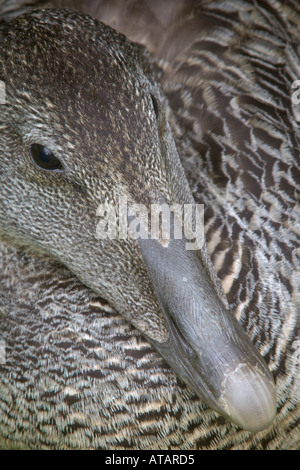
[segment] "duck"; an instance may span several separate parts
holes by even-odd
[[[267,280],[277,279],[274,266],[278,265],[278,254],[272,243],[275,263],[270,271],[270,259],[266,262],[263,258],[268,250],[265,246],[266,240],[278,241],[281,255],[278,274],[282,286],[282,273],[288,274],[284,294],[278,290],[273,295],[279,294],[278,305],[289,299],[286,323],[282,320],[284,339],[297,347],[297,312],[291,299],[297,298],[297,269],[293,275],[291,265],[281,256],[289,251],[278,240],[291,240],[293,248],[296,248],[295,235],[297,231],[296,204],[293,204],[297,189],[297,161],[285,147],[283,157],[289,156],[288,188],[289,207],[286,210],[283,227],[286,236],[274,234],[279,227],[274,221],[280,215],[280,205],[270,203],[267,164],[264,164],[263,198],[253,180],[260,161],[266,162],[270,143],[279,145],[278,129],[258,120],[266,117],[266,109],[269,95],[262,94],[254,79],[250,61],[244,63],[235,56],[236,50],[224,58],[218,49],[218,59],[227,63],[224,83],[214,78],[221,88],[208,88],[207,82],[212,83],[212,70],[207,63],[200,81],[195,71],[208,57],[214,65],[213,54],[204,48],[203,59],[196,56],[193,46],[200,41],[198,34],[201,30],[202,40],[213,48],[216,47],[214,23],[212,30],[192,29],[188,15],[186,24],[179,22],[182,29],[194,30],[190,49],[185,47],[182,55],[176,54],[173,62],[166,37],[159,52],[148,47],[157,59],[163,94],[150,72],[146,52],[88,16],[64,10],[42,10],[12,21],[2,26],[4,41],[9,41],[6,51],[12,50],[12,56],[5,57],[4,75],[1,78],[14,98],[9,103],[8,116],[13,115],[18,124],[19,138],[25,150],[22,150],[23,162],[20,169],[18,160],[14,169],[11,168],[12,157],[7,158],[10,139],[16,139],[11,148],[15,156],[17,137],[4,119],[2,142],[6,143],[3,152],[1,237],[3,244],[3,276],[6,280],[4,292],[10,287],[10,291],[15,290],[18,283],[30,283],[20,292],[29,292],[24,307],[22,293],[18,307],[27,309],[33,299],[32,274],[39,293],[41,280],[53,278],[44,272],[56,273],[56,281],[46,301],[38,302],[39,313],[45,312],[47,338],[41,336],[24,342],[30,346],[25,360],[25,374],[17,381],[18,385],[24,380],[27,394],[24,396],[24,386],[18,411],[23,407],[31,416],[36,415],[36,433],[26,433],[28,418],[15,421],[9,405],[19,400],[15,381],[13,386],[8,360],[2,384],[6,393],[3,402],[5,411],[4,442],[14,445],[14,433],[22,436],[19,442],[27,445],[41,445],[41,433],[45,440],[42,444],[51,446],[51,435],[63,441],[76,441],[79,447],[83,441],[86,448],[93,441],[93,446],[103,448],[117,443],[143,449],[147,445],[169,448],[171,442],[181,446],[225,445],[226,439],[237,439],[234,445],[259,445],[259,435],[266,446],[266,435],[274,436],[274,428],[269,430],[274,417],[274,392],[270,372],[256,350],[259,349],[268,363],[274,377],[274,370],[280,374],[274,363],[280,345],[287,350],[287,343],[284,346],[276,336],[276,319],[278,319],[278,310],[272,306]],[[146,204],[164,201],[172,203],[174,200],[190,204],[195,198],[206,207],[205,240],[215,268],[213,269],[205,247],[196,253],[182,249],[183,241],[171,240],[166,246],[155,241],[132,240],[120,243],[108,240],[95,243],[95,225],[93,234],[88,229],[92,217],[86,209],[88,203],[96,214],[98,201],[103,201],[103,193],[113,200],[119,195],[116,190],[125,188],[130,198]],[[94,293],[102,296],[143,334],[183,381],[213,410],[204,411],[198,400],[184,393],[182,398],[182,383],[178,393],[170,393],[170,383],[165,387],[165,377],[172,377],[172,391],[176,380],[172,375],[168,376],[167,365],[150,352],[148,344],[138,336],[136,330],[130,330],[101,300],[96,301]],[[126,330],[126,341],[134,336],[135,346],[130,352],[133,358],[142,357],[142,375],[134,371],[141,394],[130,386],[130,367],[124,367],[128,363],[128,347],[123,346],[122,366],[119,367],[126,374],[116,374],[118,367],[111,367],[121,351],[115,352],[108,358],[112,340],[123,336],[118,333],[117,321]],[[65,99],[66,89],[48,82],[51,75],[51,54],[55,57],[55,67],[59,67],[57,48],[67,50],[69,39],[78,52],[76,59],[68,60],[62,83],[67,87],[68,97],[71,101]],[[12,326],[14,324],[15,338],[21,335],[17,332],[21,324],[28,326],[23,329],[21,345],[28,331],[45,331],[45,325],[38,325],[36,315],[22,315],[22,322],[16,313],[5,314],[6,342],[13,349],[11,339]],[[290,445],[281,442],[282,446],[294,446],[298,411],[296,398],[291,394],[284,401],[286,406],[274,421],[291,430]],[[105,83],[112,63],[106,62],[105,67],[95,70],[96,59],[86,40],[88,30],[94,43],[95,38],[105,37],[105,45],[100,45],[110,57],[114,57],[113,66],[116,68]],[[78,386],[86,386],[85,399],[99,378],[103,385],[103,393],[99,389],[92,397],[99,396],[101,412],[88,414],[88,426],[86,407],[80,402]],[[108,316],[92,315],[93,327],[80,336],[71,322],[76,318],[82,329],[85,328],[86,315],[73,315],[81,306],[85,312],[87,297],[91,307],[107,309]],[[287,382],[295,382],[297,369],[297,353],[287,354],[286,366],[291,372],[279,381],[281,397],[287,392]],[[248,405],[252,401],[259,408],[256,414],[250,406],[250,415],[236,405],[246,397],[236,392],[242,390],[245,383],[253,393],[245,392]],[[139,426],[128,429],[128,413],[120,420],[120,410],[124,410],[124,402],[136,411],[133,413]],[[94,154],[92,148],[97,143],[98,134],[102,124],[104,132],[101,132],[101,168],[96,171],[97,160],[90,157]],[[106,321],[114,326],[106,327],[110,337],[103,349],[102,328],[98,329],[100,336],[95,340],[97,322]],[[236,79],[237,70],[229,62],[232,57],[240,64],[244,65],[241,75],[249,76],[244,85]],[[29,90],[19,84],[15,63],[22,64],[22,77],[26,68]],[[156,372],[149,375],[154,378],[151,385],[145,384],[145,356]],[[183,402],[190,419],[178,424],[178,415],[173,411],[180,409]],[[64,132],[59,132],[61,124],[55,108],[58,102],[62,114],[62,105],[69,122],[63,119]],[[234,426],[234,437],[227,427],[232,426],[216,414],[216,411],[244,429],[237,431]],[[158,142],[148,137],[159,129],[159,151],[151,152],[151,147]],[[86,368],[86,358],[82,359],[82,350],[93,348],[92,358],[88,353],[91,368]],[[60,146],[53,130],[63,137],[71,159]],[[218,32],[223,41],[225,37],[232,48],[235,43],[227,30]],[[257,161],[247,145],[247,131],[255,145]],[[67,313],[56,316],[62,299],[66,299]],[[151,418],[163,415],[170,419],[166,431],[164,418],[161,425]],[[252,415],[268,415],[265,423],[252,422]],[[213,136],[207,126],[214,121],[214,132],[218,129],[225,138]],[[243,135],[245,147],[239,154],[235,143]],[[147,414],[147,436],[141,440],[143,426],[140,426]],[[84,362],[84,369],[80,368],[79,377],[70,364]],[[82,83],[82,77],[100,77],[99,82]],[[268,222],[263,233],[260,224],[268,208]],[[228,306],[234,309],[237,318],[244,327],[244,331],[228,311]],[[24,103],[32,102],[30,113],[24,118]],[[109,110],[97,102],[99,89]],[[139,143],[138,148],[143,149],[143,155],[139,163],[139,154],[131,143]],[[126,114],[116,119],[113,111],[117,108]],[[214,18],[216,13],[208,10],[200,13],[205,16]],[[225,299],[214,270],[216,270],[228,299]],[[152,401],[149,402],[142,393],[148,393],[152,386]],[[90,266],[100,270],[102,276],[91,274]],[[21,39],[14,39],[12,31],[21,30]],[[78,156],[89,154],[82,167]],[[246,97],[250,92],[258,100],[254,103]],[[49,327],[49,321],[57,322],[56,331]],[[169,32],[171,39],[179,36],[174,29]],[[17,180],[21,193],[8,188],[13,188]],[[53,219],[49,220],[49,206],[54,209]],[[239,118],[241,126],[237,134],[234,129]],[[222,102],[228,115],[219,113]],[[197,321],[203,331],[194,333]],[[140,416],[137,402],[146,410]],[[187,430],[193,422],[193,439]],[[46,112],[47,127],[40,120]],[[211,311],[218,310],[218,315],[211,319]],[[182,317],[182,309],[193,314]],[[35,376],[28,372],[34,363]],[[36,383],[42,377],[41,388],[36,388]],[[198,108],[195,92],[201,96]],[[252,336],[252,343],[244,332],[245,329]],[[207,336],[216,335],[210,345]],[[261,400],[254,400],[253,396],[261,393]],[[85,41],[77,34],[84,30]],[[246,46],[238,45],[245,56]],[[91,55],[94,60],[87,63],[86,56]],[[126,128],[127,123],[134,120],[134,126]],[[245,284],[240,284],[240,276],[245,276]],[[225,363],[225,373],[217,370]],[[269,145],[262,145],[262,134]],[[135,70],[128,75],[128,65]],[[118,149],[119,154],[117,158],[112,149]],[[26,189],[24,175],[30,183]],[[201,305],[199,319],[196,306]],[[70,305],[73,305],[72,319],[70,318]],[[71,196],[66,208],[63,202]],[[23,271],[22,276],[16,275],[16,270]],[[277,129],[277,142],[272,133]],[[130,154],[135,155],[135,160],[130,162]],[[149,139],[141,144],[141,136]],[[18,47],[22,42],[25,54]],[[142,126],[148,123],[147,134]],[[244,11],[244,21],[250,20]],[[75,79],[79,71],[80,84]],[[62,366],[61,353],[66,361]],[[4,299],[12,299],[5,292]],[[53,44],[53,35],[59,39]],[[255,107],[255,120],[251,119]],[[63,37],[63,43],[59,42],[61,33]],[[203,312],[208,311],[203,322]],[[201,341],[206,346],[200,350]],[[59,414],[54,406],[59,404]],[[71,276],[70,270],[80,281]],[[102,365],[109,360],[109,367]],[[109,163],[103,155],[109,155]],[[17,282],[11,290],[11,282]],[[111,381],[107,374],[115,376]],[[32,380],[30,387],[26,377]],[[218,121],[224,119],[223,127]],[[89,109],[91,100],[94,109]],[[49,121],[52,122],[49,136]],[[276,349],[271,342],[276,340]],[[292,259],[296,267],[296,256]],[[59,285],[63,285],[63,296]],[[234,394],[235,400],[228,401]],[[114,110],[108,104],[114,103]],[[264,335],[272,336],[262,340]],[[49,313],[52,310],[55,314],[53,317]],[[224,355],[225,348],[230,354]],[[139,67],[147,70],[147,75]],[[89,245],[92,237],[94,245]],[[219,437],[210,439],[213,434]],[[92,147],[90,135],[93,135]],[[162,388],[164,405],[162,406]],[[92,118],[86,122],[88,115]]]

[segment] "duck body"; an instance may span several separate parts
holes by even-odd
[[[18,349],[13,351],[11,332],[15,330],[14,339],[18,338],[21,345],[25,331],[32,339],[32,347],[24,358],[24,369],[33,360],[35,373],[21,375],[22,367],[14,368],[22,392],[18,393],[10,381],[11,367],[8,362],[4,367],[3,386],[7,397],[2,401],[5,412],[3,439],[5,445],[68,447],[129,448],[168,448],[173,441],[182,448],[193,446],[203,448],[210,446],[207,436],[202,434],[204,428],[216,437],[219,449],[228,444],[234,447],[259,445],[259,439],[266,441],[275,431],[270,428],[256,435],[234,428],[234,437],[228,430],[228,425],[222,422],[217,427],[216,415],[206,409],[188,392],[182,392],[183,387],[168,370],[167,366],[155,354],[137,332],[125,324],[120,317],[104,304],[105,311],[101,300],[87,289],[80,286],[65,269],[48,260],[39,260],[3,245],[2,258],[3,265],[2,278],[6,289],[10,283],[10,289],[31,284],[27,280],[28,271],[40,273],[36,278],[37,293],[45,280],[56,271],[56,279],[61,280],[66,292],[61,306],[61,291],[56,282],[50,291],[45,312],[42,303],[38,302],[35,315],[26,315],[34,298],[33,291],[26,298],[25,307],[22,301],[11,311],[4,302],[6,342],[11,349],[11,359],[18,356]],[[271,368],[279,373],[278,361],[288,344],[294,345],[294,353],[288,354],[286,363],[289,371],[279,383],[280,395],[287,394],[287,383],[294,383],[296,367],[295,354],[297,348],[295,297],[297,290],[295,286],[297,273],[289,276],[289,288],[279,293],[277,303],[281,301],[280,318],[285,327],[280,333],[285,337],[285,342],[278,340],[278,327],[274,329],[279,313],[275,308],[264,311],[270,279],[270,264],[258,261],[267,248],[253,229],[259,225],[257,218],[266,213],[265,201],[271,189],[266,186],[263,196],[254,198],[257,188],[245,176],[246,170],[240,166],[247,162],[246,150],[240,154],[223,150],[224,143],[218,148],[220,153],[211,154],[211,149],[215,149],[220,137],[204,131],[208,112],[216,124],[215,128],[222,136],[226,124],[233,125],[237,104],[241,104],[241,93],[233,89],[230,101],[232,112],[223,125],[216,123],[223,119],[216,95],[217,89],[207,87],[212,71],[207,65],[200,82],[181,72],[189,56],[194,57],[192,46],[173,62],[164,56],[164,48],[159,51],[153,48],[161,64],[161,83],[175,113],[169,119],[196,200],[206,203],[206,234],[208,245],[221,278],[231,306],[236,307],[236,313],[255,343],[261,348]],[[110,287],[106,282],[105,289],[99,289],[91,278],[83,277],[83,263],[93,264],[95,253],[91,248],[79,251],[75,261],[73,257],[71,261],[62,257],[65,250],[60,250],[58,236],[55,242],[55,250],[49,250],[48,233],[44,231],[45,219],[41,221],[42,231],[38,230],[38,238],[28,247],[26,230],[22,239],[19,227],[16,235],[15,225],[5,229],[8,218],[6,209],[2,220],[2,240],[26,245],[32,254],[38,252],[65,263],[87,285],[110,301],[116,308],[122,311],[122,301],[118,303],[116,290],[110,294]],[[167,165],[168,180],[161,184],[157,175],[155,155],[154,169],[150,169],[149,178],[158,182],[159,191],[169,200],[176,195],[181,202],[191,202],[183,173],[175,155],[171,162],[163,161],[163,165]],[[141,330],[148,331],[148,338],[164,343],[166,331],[165,318],[155,315],[155,321],[145,328],[150,315],[143,315],[143,311],[138,312],[139,290],[135,295],[131,294],[137,315],[128,319]],[[292,385],[288,400],[285,396],[286,407],[280,410],[277,427],[292,430],[288,446],[295,447],[297,404]],[[294,247],[297,216],[296,207],[290,200],[284,229],[289,236],[285,239]],[[126,175],[130,177],[134,170],[138,178],[130,192],[142,202],[148,202],[150,192],[144,191],[141,196],[140,186],[145,182],[138,176],[143,174],[135,161],[135,168],[127,163]],[[80,201],[83,193],[79,180],[71,184],[66,178],[63,183],[69,192],[75,190],[73,200]],[[118,261],[112,266],[111,255],[100,263],[101,267],[110,265],[110,271],[118,272],[121,260],[125,255],[119,251]],[[188,421],[196,437],[192,438],[177,414],[183,409],[188,411]],[[292,265],[282,257],[281,271],[273,272],[273,279],[282,284],[283,273]],[[86,214],[82,214],[82,227],[78,241],[71,235],[65,237],[76,246],[84,245],[82,234],[86,225]],[[89,160],[85,167],[84,181],[92,181],[95,163]],[[83,136],[84,130],[82,126],[73,135],[81,135],[76,147],[80,149],[81,142],[89,143],[91,131]],[[137,141],[143,133],[137,124],[129,129],[133,142]],[[155,80],[149,77],[147,87],[163,102],[164,98],[155,87]],[[35,428],[42,431],[28,433],[24,432],[24,424],[32,418],[35,422]],[[196,89],[200,90],[207,105],[207,111],[193,98]],[[150,286],[141,285],[140,274],[136,276],[133,268],[133,286],[141,286],[143,296]],[[297,162],[290,162],[289,183],[296,181]],[[204,160],[194,158],[201,145],[206,148],[207,167]],[[80,105],[75,108],[78,113],[73,123],[80,122],[81,116],[88,115],[89,108],[80,109]],[[232,126],[225,136],[232,147],[237,137]],[[248,127],[250,121],[240,120],[246,128],[244,134],[250,133],[254,140],[256,127],[251,121],[252,135]],[[138,62],[143,61],[143,51],[133,52],[132,67],[137,67],[137,53],[139,56]],[[10,403],[16,403],[19,426],[17,431]],[[31,183],[44,176],[28,168],[31,173]],[[113,137],[113,146],[108,141],[105,154],[109,156],[116,140],[116,133]],[[278,252],[274,251],[270,255],[273,267],[277,266]],[[57,102],[64,102],[66,116],[71,105],[59,95]],[[145,383],[144,375],[150,363],[151,381]],[[44,146],[51,147],[53,136],[45,136]],[[248,219],[254,202],[259,205],[259,210]],[[255,88],[251,79],[245,86],[247,93]],[[271,218],[278,216],[278,206],[275,200]],[[79,366],[76,371],[69,365],[73,356]],[[227,93],[232,83],[237,83],[232,78],[224,83]],[[18,214],[18,226],[26,226],[26,219],[22,222],[22,214]],[[158,416],[164,415],[165,419],[160,422],[152,419],[154,412]],[[47,328],[48,322],[59,323],[55,330]],[[222,296],[211,273],[211,281],[220,297]],[[32,335],[35,330],[41,331],[37,342]],[[262,341],[260,334],[267,331],[268,341]],[[136,88],[134,84],[127,96],[129,101]],[[63,145],[74,146],[75,136]],[[127,341],[119,340],[124,328]],[[139,358],[139,367],[133,368],[137,354]],[[75,92],[74,101],[76,101],[76,88],[68,91],[68,96]],[[104,348],[102,339],[103,331],[107,331]],[[207,30],[202,32],[209,44],[209,35]],[[278,245],[286,257],[290,251],[284,250],[282,245]],[[293,202],[296,193],[294,189],[289,194]],[[267,164],[265,164],[265,184],[268,178]],[[140,366],[143,373],[143,385],[137,386],[141,381]],[[251,77],[249,62],[244,67]],[[276,239],[277,231],[271,231],[272,240]],[[289,305],[285,320],[283,307]],[[246,99],[246,111],[250,116],[249,104]],[[278,442],[272,445],[284,447],[284,442]],[[256,108],[267,104],[256,101]],[[201,141],[198,133],[200,128],[204,135]],[[236,172],[236,179],[232,178],[232,167]],[[221,262],[227,255],[227,267]],[[112,330],[117,342],[111,342]],[[47,432],[50,414],[51,432]],[[28,121],[21,117],[20,122],[28,125]],[[106,96],[112,83],[108,80]],[[226,210],[219,200],[226,200]],[[112,177],[106,174],[103,180],[108,181]],[[241,283],[240,277],[243,273],[245,284]],[[152,301],[157,297],[152,293],[149,297]],[[62,354],[65,361],[56,361]],[[112,127],[109,132],[105,129],[105,135],[111,135]],[[228,69],[234,75],[234,70],[228,64]],[[177,83],[167,77],[177,77]],[[243,289],[247,291],[247,298],[243,297]],[[158,304],[154,312],[162,311]],[[24,407],[24,392],[28,406]],[[19,328],[21,317],[24,330]],[[197,122],[193,113],[201,117]],[[146,271],[142,279],[149,279]],[[77,90],[88,90],[88,85]],[[175,172],[170,170],[175,161]],[[155,190],[151,197],[156,202]],[[230,35],[226,35],[223,30],[224,36],[231,41]],[[143,260],[147,259],[147,253],[143,253]],[[245,149],[250,150],[245,139]],[[171,193],[167,193],[165,188],[171,188]],[[238,299],[244,299],[243,303],[237,303]],[[232,241],[229,235],[236,234]],[[59,403],[59,412],[54,411]],[[200,416],[196,409],[203,410]],[[122,167],[124,160],[117,163]],[[94,154],[91,147],[88,154]],[[72,322],[70,318],[70,307],[72,312]],[[259,129],[266,127],[260,123]],[[55,141],[55,149],[60,148]],[[36,354],[40,348],[42,355]],[[92,406],[94,399],[98,404]],[[89,19],[85,19],[88,28]],[[81,100],[84,104],[90,100]],[[84,192],[90,192],[87,186]],[[253,227],[249,231],[250,221]],[[121,297],[125,290],[121,288]],[[147,396],[147,405],[143,406]],[[227,181],[226,174],[231,174]],[[35,201],[30,201],[31,208]],[[87,253],[92,253],[89,260]],[[46,414],[39,410],[47,410]],[[134,77],[139,73],[135,70]],[[7,261],[12,258],[14,263]],[[188,127],[193,122],[193,128]],[[93,201],[95,211],[97,206]],[[294,411],[288,413],[288,408]]]

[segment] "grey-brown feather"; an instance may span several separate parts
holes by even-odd
[[[295,449],[299,447],[299,313],[299,208],[298,204],[299,174],[299,132],[296,109],[291,100],[291,84],[300,70],[295,23],[297,8],[292,1],[284,10],[277,10],[267,1],[263,7],[248,2],[226,9],[223,3],[205,3],[200,10],[188,2],[179,5],[171,28],[159,28],[161,41],[151,40],[151,30],[142,38],[118,10],[107,10],[106,1],[97,6],[97,16],[106,19],[133,39],[147,42],[160,72],[161,82],[174,114],[170,117],[179,150],[195,199],[205,204],[207,245],[229,301],[248,333],[267,361],[276,379],[279,406],[277,418],[271,428],[256,434],[237,429],[209,410],[180,383],[140,335],[93,293],[81,285],[66,269],[29,256],[3,244],[1,252],[1,315],[3,319],[1,337],[6,340],[10,367],[1,367],[1,446],[96,448],[248,448]],[[133,14],[135,1],[124,11]],[[175,17],[180,12],[180,23]],[[160,10],[152,13],[159,17]]]

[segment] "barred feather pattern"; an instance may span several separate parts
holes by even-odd
[[[0,385],[0,443],[1,447],[135,449],[299,449],[299,301],[300,216],[299,205],[300,161],[299,156],[300,105],[292,103],[293,81],[300,78],[299,24],[300,12],[296,2],[233,1],[176,2],[169,25],[162,20],[170,2],[122,2],[123,10],[117,2],[85,2],[84,9],[148,47],[170,105],[169,116],[180,154],[196,201],[205,204],[205,230],[208,249],[228,300],[237,317],[268,363],[276,381],[278,400],[278,413],[272,427],[255,434],[239,429],[225,421],[191,394],[141,336],[102,300],[82,285],[65,269],[46,260],[39,260],[5,245],[1,246],[0,296],[1,336],[6,342],[7,363],[1,366]],[[150,32],[153,22],[144,20],[150,12],[155,21],[155,34]],[[60,2],[79,9],[79,3]],[[133,23],[143,26],[142,31],[132,27]]]

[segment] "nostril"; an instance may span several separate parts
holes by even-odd
[[[152,102],[153,107],[157,120],[159,116],[160,109],[158,101],[154,95],[150,94],[150,95]]]

